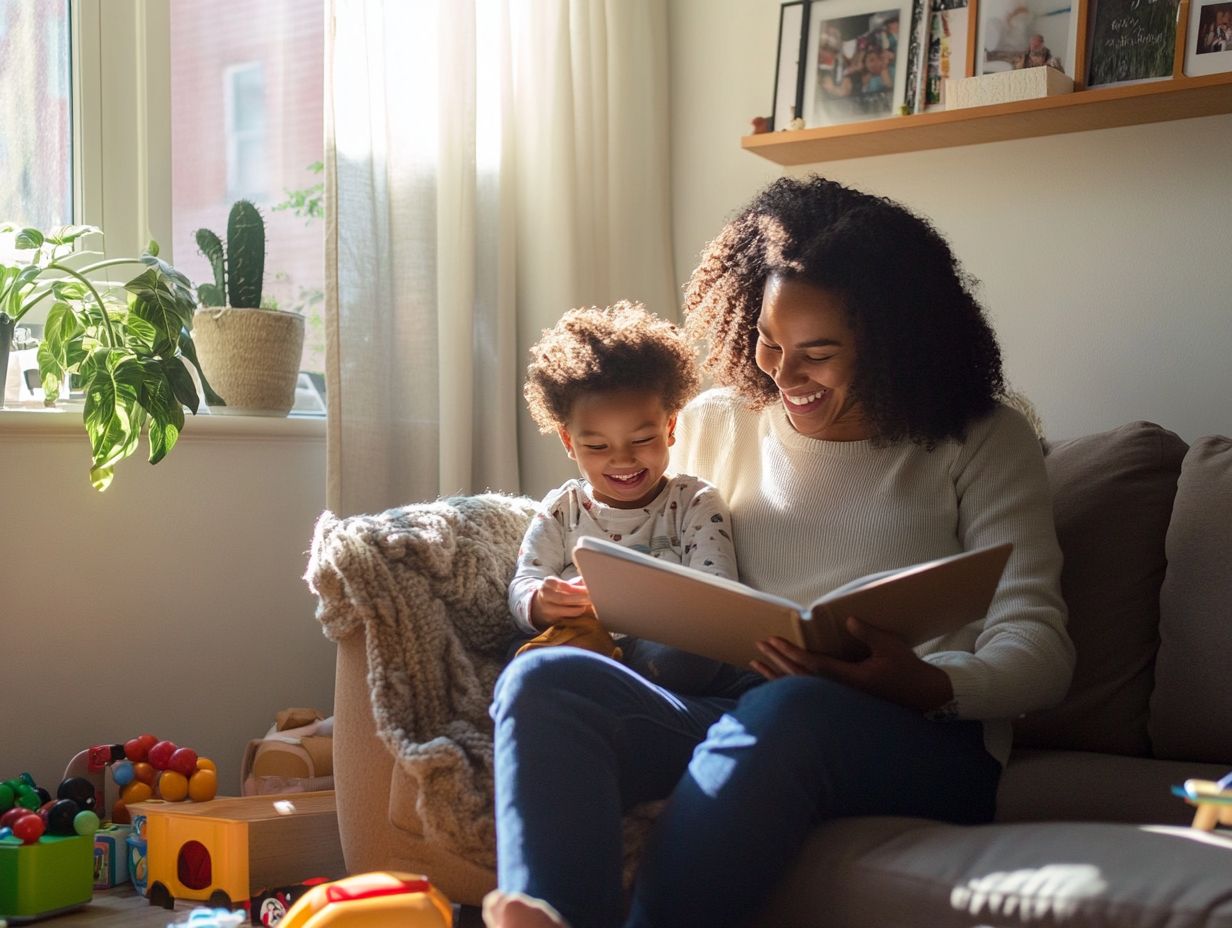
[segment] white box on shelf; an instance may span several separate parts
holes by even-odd
[[[947,110],[990,105],[1039,98],[1073,92],[1073,80],[1055,67],[1043,66],[1028,68],[997,72],[967,78],[946,80],[944,100]]]

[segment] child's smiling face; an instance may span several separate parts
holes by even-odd
[[[591,486],[596,500],[616,508],[632,509],[646,505],[660,492],[668,464],[670,447],[674,442],[675,415],[669,415],[658,395],[650,391],[619,391],[583,395],[574,404],[567,424],[558,431],[567,452]]]

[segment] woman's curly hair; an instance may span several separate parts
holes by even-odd
[[[685,288],[686,329],[693,338],[710,342],[704,366],[720,385],[732,387],[753,409],[764,408],[779,397],[772,379],[755,366],[756,326],[766,282],[770,276],[799,279],[830,291],[839,299],[855,337],[858,360],[851,393],[861,404],[878,442],[912,441],[931,448],[943,439],[963,437],[968,423],[992,411],[1004,389],[1000,349],[983,309],[971,293],[976,282],[961,270],[947,243],[930,223],[890,200],[859,192],[818,176],[781,179],[770,184],[710,242]]]
[[[669,415],[674,415],[698,392],[700,380],[693,349],[681,329],[647,311],[642,304],[621,301],[606,308],[592,307],[569,310],[530,350],[531,359],[523,392],[532,416],[542,433],[550,433],[567,424],[575,401],[584,394],[630,390],[655,392]]]

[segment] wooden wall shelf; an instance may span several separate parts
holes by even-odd
[[[1232,72],[1198,77],[1178,77],[1151,83],[1081,90],[1059,96],[944,112],[925,113],[825,127],[745,136],[740,144],[746,150],[783,165],[797,165],[1058,134],[1232,113]]]

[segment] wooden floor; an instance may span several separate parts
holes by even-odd
[[[148,899],[135,893],[129,883],[109,890],[95,892],[92,902],[72,912],[33,923],[38,928],[71,928],[75,926],[89,926],[93,928],[161,928],[186,919],[187,913],[203,903],[178,901],[173,911],[150,905]],[[454,928],[483,928],[477,908],[455,906]]]

